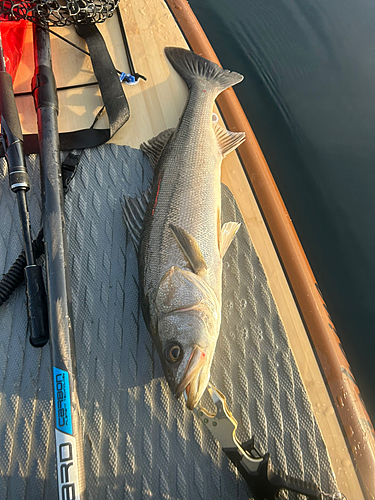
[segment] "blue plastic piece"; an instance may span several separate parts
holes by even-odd
[[[125,83],[134,84],[136,83],[135,77],[133,75],[122,72],[120,76],[120,80],[121,82],[125,81]]]

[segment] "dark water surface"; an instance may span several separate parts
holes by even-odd
[[[224,67],[242,73],[246,79],[235,88],[264,153],[317,279],[373,421],[375,421],[375,393],[373,385],[375,378],[375,304],[374,299],[375,261],[375,126],[375,3],[371,0],[224,0],[190,0],[191,5]]]

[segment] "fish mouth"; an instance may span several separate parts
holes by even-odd
[[[187,397],[186,404],[191,411],[198,403],[201,395],[199,390],[200,386],[200,377],[202,368],[206,365],[206,356],[204,352],[196,346],[192,351],[183,376],[174,394],[176,398],[179,398],[184,391],[186,391]]]

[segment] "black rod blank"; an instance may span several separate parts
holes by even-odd
[[[67,243],[65,227],[63,191],[60,158],[60,148],[57,122],[58,104],[55,81],[52,69],[51,52],[49,33],[39,26],[33,25],[35,72],[33,80],[33,94],[37,115],[42,185],[43,223],[47,277],[49,324],[55,417],[55,435],[59,499],[72,498],[86,499],[83,447],[78,393],[76,357],[73,324],[72,303]],[[69,453],[69,470],[64,456]],[[64,418],[60,417],[63,408]]]

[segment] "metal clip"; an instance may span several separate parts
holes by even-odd
[[[215,415],[207,411],[203,406],[199,405],[194,409],[194,413],[198,416],[222,446],[223,450],[230,450],[237,449],[242,458],[244,464],[249,471],[257,471],[263,459],[260,455],[256,458],[251,457],[242,447],[236,437],[237,422],[230,411],[227,405],[225,396],[217,389],[213,385],[209,383],[207,389],[216,407]]]
[[[245,443],[240,444],[236,436],[237,422],[228,408],[225,396],[211,384],[208,384],[207,389],[216,407],[216,413],[212,413],[199,404],[193,411],[220,443],[224,452],[237,468],[248,484],[251,490],[255,500],[274,500],[281,491],[291,491],[304,495],[310,500],[346,500],[345,496],[340,493],[330,494],[323,493],[316,484],[292,477],[276,469],[272,465],[269,453],[263,454],[254,446],[254,438]]]

